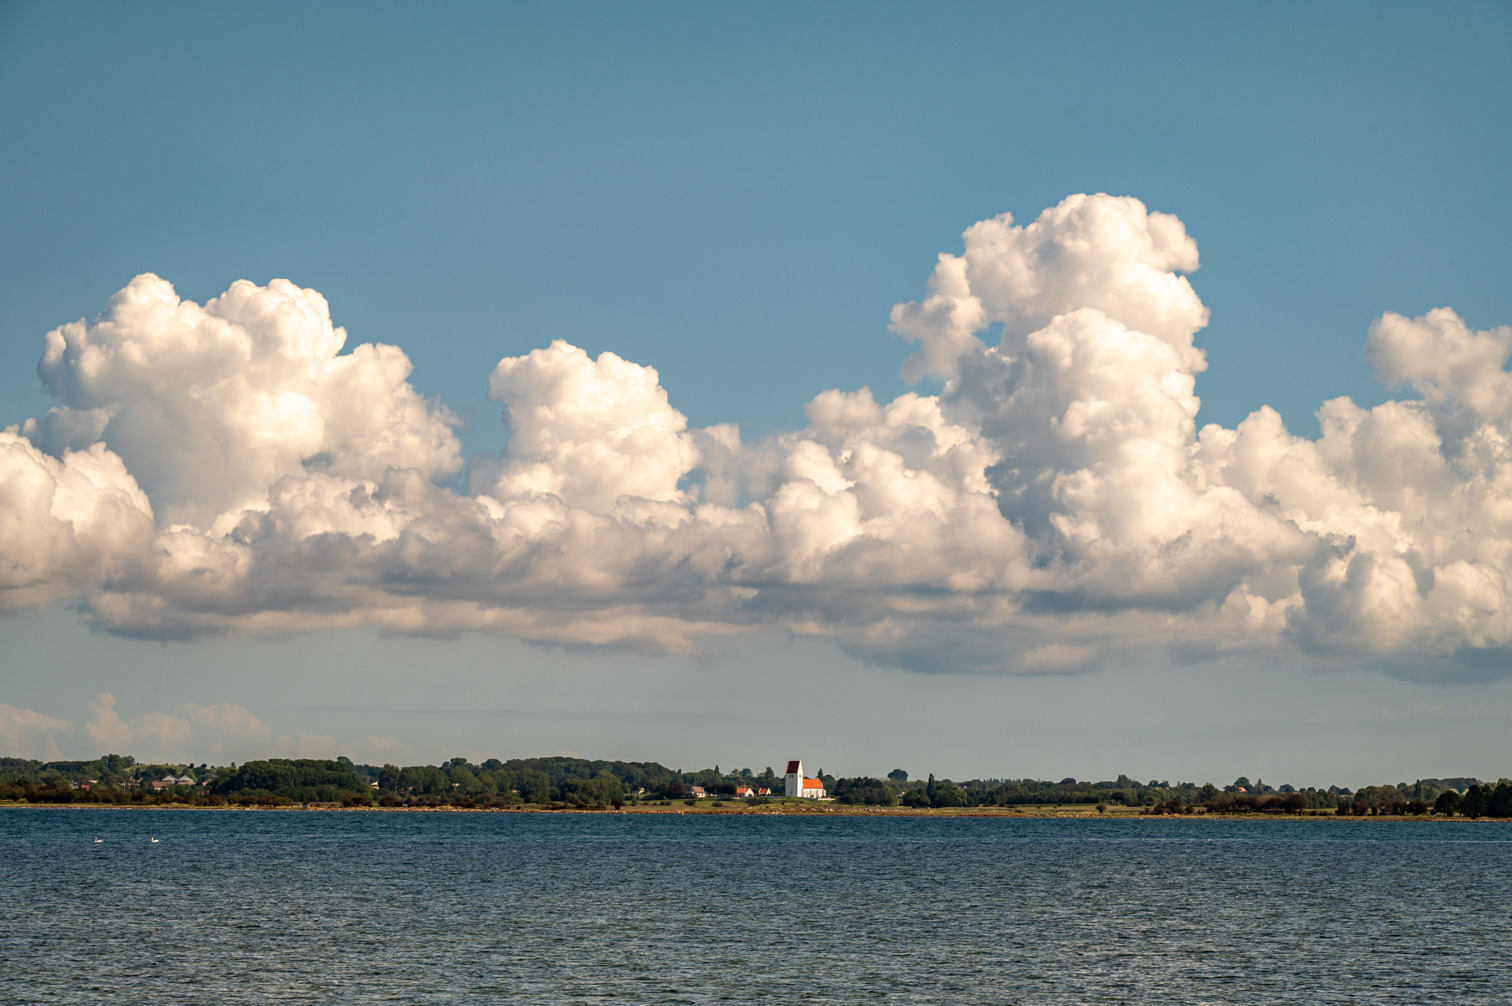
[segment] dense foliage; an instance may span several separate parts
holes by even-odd
[[[0,757],[0,799],[31,802],[176,803],[262,805],[313,804],[488,807],[520,806],[597,807],[628,802],[686,800],[696,785],[713,797],[729,799],[741,785],[782,794],[783,780],[772,769],[723,772],[717,767],[686,772],[655,763],[556,757],[471,762],[461,756],[435,766],[358,765],[349,760],[265,759],[214,769],[206,765],[143,765],[128,756],[112,754],[90,761],[39,761]],[[1428,779],[1361,789],[1274,787],[1242,777],[1227,786],[1153,780],[1143,783],[1124,775],[1108,781],[992,779],[957,782],[932,776],[912,780],[899,768],[884,778],[818,776],[838,803],[876,807],[955,808],[1084,805],[1133,807],[1150,814],[1228,813],[1378,815],[1436,815],[1512,818],[1512,782],[1485,783],[1469,778]]]
[[[1488,784],[1470,786],[1462,798],[1457,801],[1449,809],[1471,818],[1486,817],[1512,817],[1512,782],[1502,778],[1494,787]]]
[[[210,792],[224,796],[281,796],[297,802],[327,802],[340,801],[354,797],[367,797],[369,786],[357,777],[349,761],[331,761],[308,759],[272,759],[246,762],[239,769],[217,774]]]
[[[602,805],[644,792],[672,799],[683,797],[686,785],[681,774],[656,763],[608,761],[560,757],[504,760],[491,759],[475,765],[460,757],[440,766],[359,766],[377,786],[380,802],[419,799],[483,802],[588,805]]]
[[[109,754],[92,761],[62,761],[44,762],[18,758],[0,757],[0,782],[28,779],[38,783],[51,782],[69,785],[88,782],[96,782],[109,786],[129,783],[134,779],[159,769],[158,776],[171,769],[177,774],[193,766],[138,766],[133,757]]]
[[[899,801],[898,791],[895,787],[881,780],[860,777],[851,779],[838,779],[831,793],[840,803],[880,806],[896,806]]]

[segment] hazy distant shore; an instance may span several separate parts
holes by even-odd
[[[1351,821],[1443,823],[1507,822],[1511,818],[1476,818],[1411,815],[1372,815],[1367,818],[1326,812],[1279,815],[1267,813],[1235,813],[1148,814],[1135,809],[1111,808],[1101,814],[1093,808],[1059,809],[1051,807],[1003,808],[885,808],[822,803],[812,806],[789,804],[743,807],[726,802],[725,806],[702,805],[694,806],[628,805],[621,807],[522,805],[500,807],[416,806],[389,807],[375,806],[350,807],[319,803],[266,806],[221,805],[215,806],[174,803],[142,805],[103,803],[44,804],[0,800],[0,810],[23,808],[51,808],[61,810],[87,810],[154,811],[271,812],[310,811],[355,813],[548,814],[632,814],[674,816],[774,816],[1059,819],[1080,820],[1178,820]]]

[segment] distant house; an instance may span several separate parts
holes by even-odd
[[[757,796],[767,797],[772,795],[772,792],[770,788],[760,788],[757,792]]]
[[[703,787],[694,785],[689,788],[689,793],[692,798],[703,798],[708,795],[706,791]]]
[[[784,781],[784,796],[812,799],[825,799],[827,793],[821,780],[805,777],[801,760],[789,760]]]
[[[151,781],[145,784],[154,791],[159,792],[181,786],[196,786],[195,780],[187,775],[175,776],[170,773],[160,779]]]
[[[737,786],[735,792],[736,798],[752,798],[756,796],[756,792],[752,787],[746,786]]]

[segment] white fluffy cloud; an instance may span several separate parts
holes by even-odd
[[[490,398],[505,403],[511,437],[506,452],[496,461],[480,459],[469,474],[471,490],[501,499],[550,494],[570,506],[605,512],[623,495],[660,502],[684,500],[677,482],[698,463],[698,452],[684,416],[671,406],[654,369],[635,365],[607,351],[594,361],[582,350],[559,340],[548,348],[499,362],[489,379]]]
[[[71,722],[53,717],[25,708],[20,708],[0,703],[0,750],[11,756],[49,760],[60,760],[63,756],[57,740],[60,736],[72,733],[74,726]]]
[[[63,407],[23,431],[30,437],[55,439],[95,431],[149,492],[163,521],[212,526],[215,517],[262,505],[269,486],[284,476],[314,469],[351,477],[377,477],[390,468],[414,468],[429,476],[453,474],[462,466],[449,412],[429,406],[407,382],[411,363],[397,347],[366,344],[340,356],[347,334],[334,326],[324,297],[279,279],[262,288],[243,280],[203,306],[181,300],[168,282],[149,274],[139,276],[113,297],[104,314],[48,332],[38,374]]]
[[[1187,352],[1189,364],[1198,362],[1190,347],[1191,337],[1207,323],[1208,312],[1182,273],[1198,269],[1198,249],[1177,217],[1149,210],[1136,198],[1074,194],[1026,226],[1015,226],[1009,214],[976,223],[964,232],[965,251],[961,256],[943,253],[929,283],[930,296],[923,302],[895,306],[891,320],[903,335],[921,343],[921,351],[904,366],[907,376],[955,376],[963,359],[981,349],[976,333],[991,324],[1004,325],[1005,340],[1011,344],[1062,315],[1088,307]]]
[[[0,610],[22,607],[76,594],[80,584],[105,580],[119,574],[148,550],[155,532],[150,500],[131,476],[121,458],[98,443],[80,451],[63,450],[58,457],[48,456],[15,430],[0,430]]]
[[[695,646],[699,637],[769,625],[829,636],[870,661],[929,670],[1067,671],[1137,650],[1347,653],[1385,661],[1493,664],[1512,642],[1512,377],[1506,372],[1512,329],[1475,333],[1447,308],[1414,320],[1387,313],[1371,329],[1366,349],[1382,380],[1420,396],[1366,410],[1343,398],[1323,404],[1318,441],[1292,436],[1274,411],[1263,408],[1232,429],[1195,426],[1204,354],[1193,343],[1208,314],[1185,275],[1198,267],[1197,247],[1179,220],[1126,197],[1073,196],[1022,227],[1005,215],[969,227],[962,255],[942,254],[923,301],[893,308],[894,328],[920,346],[905,372],[942,378],[943,393],[877,402],[869,390],[825,392],[808,404],[806,428],[748,444],[731,425],[691,430],[649,367],[560,343],[499,362],[488,383],[512,430],[504,452],[470,461],[465,495],[447,486],[462,464],[449,413],[414,392],[402,351],[368,344],[346,354],[323,297],[278,280],[263,289],[242,281],[204,306],[182,302],[162,279],[139,276],[98,317],[49,332],[40,371],[62,407],[0,437],[0,600],[11,607],[70,597],[107,630],[169,639],[229,631],[280,632],[364,622],[403,632],[489,631],[571,645]]]

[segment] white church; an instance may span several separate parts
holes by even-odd
[[[787,765],[784,786],[784,796],[822,800],[828,796],[821,780],[816,778],[806,778],[801,760],[790,760]]]

